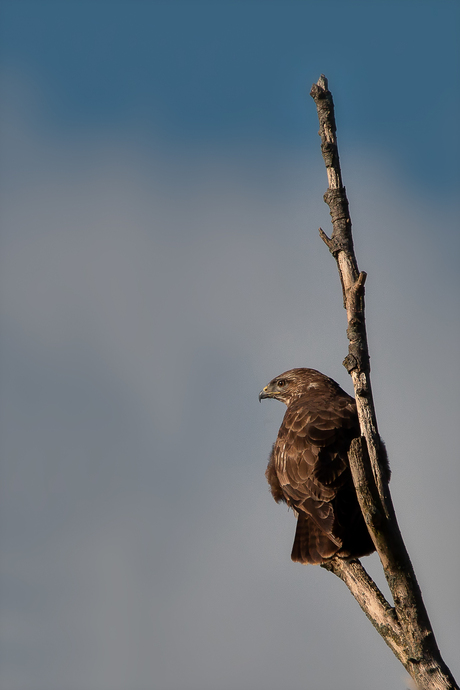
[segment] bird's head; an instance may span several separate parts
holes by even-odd
[[[271,398],[276,399],[288,405],[292,402],[292,400],[300,395],[305,391],[310,379],[309,374],[314,370],[304,369],[293,369],[287,371],[271,380],[263,389],[259,394],[259,401],[265,398]]]

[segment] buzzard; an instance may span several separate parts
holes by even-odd
[[[259,394],[259,399],[274,398],[286,404],[287,410],[269,459],[266,475],[275,502],[286,502],[297,515],[297,527],[291,557],[294,562],[321,564],[336,556],[349,559],[371,554],[375,548],[364,521],[358,502],[352,478],[347,455],[352,439],[361,435],[355,401],[335,381],[313,369],[297,368],[285,372],[272,380]]]

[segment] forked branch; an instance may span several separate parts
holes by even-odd
[[[344,306],[347,312],[349,348],[344,364],[352,377],[362,437],[353,442],[349,453],[350,465],[361,509],[380,558],[394,603],[392,607],[358,561],[346,562],[337,558],[322,566],[343,580],[368,617],[409,673],[420,690],[458,690],[455,680],[441,657],[409,556],[405,547],[397,522],[388,485],[389,474],[386,470],[386,454],[378,432],[370,378],[370,363],[365,322],[364,287],[367,273],[359,272],[353,245],[351,221],[345,187],[343,187],[337,143],[333,99],[323,74],[309,93],[316,102],[320,126],[321,148],[327,172],[329,187],[323,198],[330,208],[333,231],[330,239],[321,228],[319,234],[336,260],[342,286]]]

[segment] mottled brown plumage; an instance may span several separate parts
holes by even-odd
[[[361,435],[355,401],[336,382],[313,369],[300,368],[288,371],[275,378],[261,391],[259,398],[274,398],[286,403],[287,410],[271,453],[266,473],[272,495],[277,502],[285,501],[297,514],[297,526],[291,560],[303,563],[320,564],[334,557],[352,558],[370,554],[375,550],[361,512],[350,472],[347,453],[352,439]]]

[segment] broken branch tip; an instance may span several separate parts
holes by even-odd
[[[319,231],[319,233],[321,238],[323,241],[328,247],[329,249],[331,246],[331,240],[323,230],[320,226]]]

